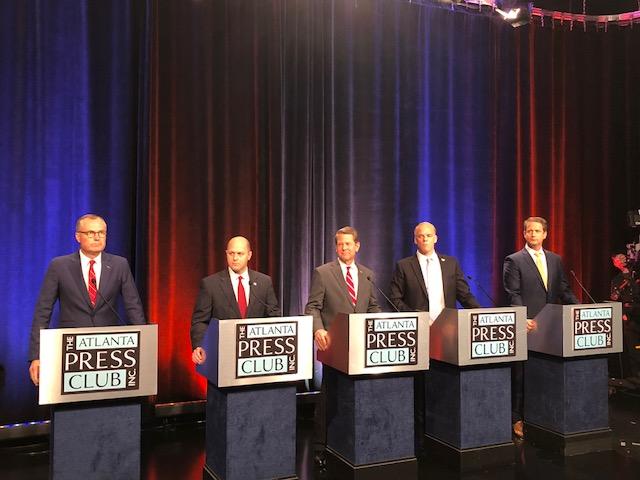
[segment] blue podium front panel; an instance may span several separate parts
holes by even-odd
[[[53,480],[102,479],[115,479],[132,480],[140,478],[140,450],[141,408],[139,403],[130,402],[119,404],[71,404],[52,408],[52,421],[51,446],[52,452],[51,471]]]
[[[608,407],[608,379],[606,358],[593,357],[563,358],[530,352],[529,360],[525,362],[524,379],[524,421],[558,433],[565,434],[577,433],[605,429],[609,428]]]
[[[462,450],[503,444],[511,442],[511,417],[510,370],[509,366],[463,367],[454,366],[442,362],[432,361],[430,371],[425,373],[425,434]]]
[[[245,387],[221,389],[209,382],[207,394],[206,429],[206,465],[219,479],[232,480],[285,478],[295,476],[296,444],[296,390],[294,386]]]
[[[327,446],[355,466],[365,465],[415,457],[414,439],[413,376],[394,375],[357,377],[347,375],[325,365],[324,370],[324,380],[326,385],[327,403]]]

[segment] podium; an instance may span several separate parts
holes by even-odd
[[[429,372],[425,373],[425,449],[428,455],[441,457],[463,470],[511,463],[513,455],[511,435],[511,376],[509,362],[520,361],[527,359],[526,307],[507,307],[509,308],[445,309],[431,326],[430,339],[431,366]]]
[[[417,474],[417,462],[415,456],[413,414],[413,376],[408,373],[429,369],[428,347],[429,342],[428,313],[424,312],[337,314],[329,331],[330,344],[328,350],[317,352],[318,360],[324,364],[324,377],[327,411],[327,452],[340,468],[356,476],[367,477],[367,472],[374,472],[382,478],[394,475],[398,478],[415,478]]]
[[[136,325],[107,327],[44,329],[40,331],[40,374],[39,405],[52,404],[50,441],[52,454],[50,476],[54,480],[105,478],[136,479],[140,477],[140,450],[141,408],[139,402],[131,398],[157,394],[157,325]]]
[[[204,477],[228,480],[287,478],[296,478],[296,387],[290,383],[312,377],[312,316],[297,316],[222,320],[212,319],[202,343],[206,356],[205,363],[196,367],[196,371],[208,379],[206,414],[206,454]]]
[[[547,304],[536,317],[537,329],[528,334],[529,359],[524,368],[524,416],[528,440],[567,456],[612,449],[608,415],[608,395],[607,354],[621,352],[623,348],[622,335],[622,306],[618,301],[597,304],[563,305]]]

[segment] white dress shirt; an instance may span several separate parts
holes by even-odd
[[[95,262],[93,267],[96,278],[96,289],[99,289],[101,273],[101,253],[96,257],[92,259],[88,257],[80,250],[79,250],[83,277],[83,278],[88,291],[89,277],[90,261],[94,259]]]
[[[429,307],[430,325],[433,323],[445,307],[442,277],[442,272],[439,258],[435,251],[427,256],[423,255],[418,250],[417,255],[418,259],[427,290],[429,301]]]

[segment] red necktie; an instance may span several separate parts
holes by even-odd
[[[94,308],[96,303],[97,297],[97,282],[95,273],[94,268],[95,260],[90,260],[89,264],[88,281],[88,292],[91,304]]]
[[[357,300],[355,288],[354,284],[353,279],[350,272],[350,266],[347,266],[346,281],[350,298],[351,298],[351,303],[355,306],[357,302]]]
[[[247,305],[245,292],[244,287],[242,281],[244,277],[240,276],[238,278],[238,305],[241,316],[241,318],[246,318],[247,310]]]

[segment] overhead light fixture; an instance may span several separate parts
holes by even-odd
[[[502,18],[505,21],[515,28],[529,23],[531,18],[532,1],[531,3],[526,0],[495,0],[495,10]]]

